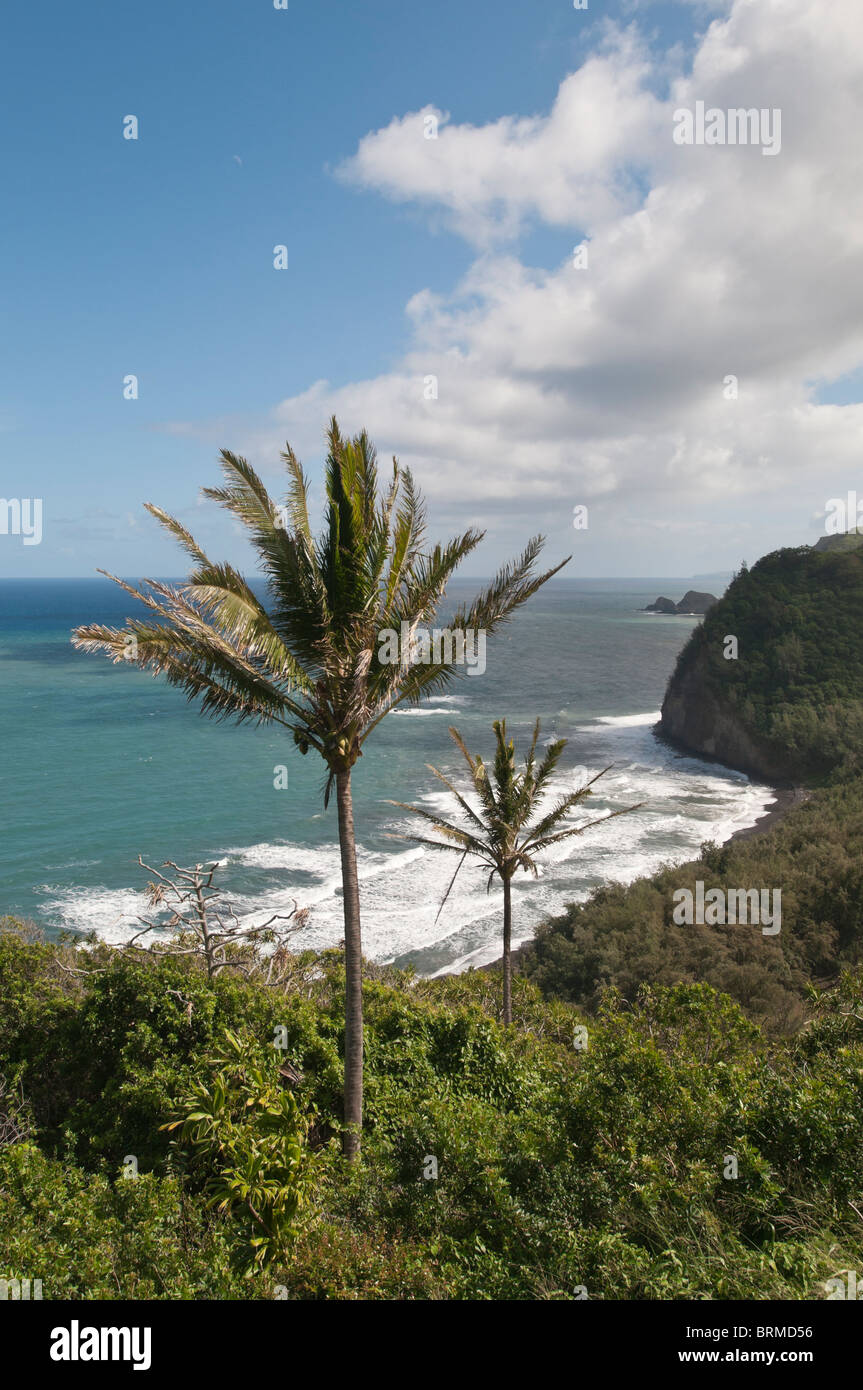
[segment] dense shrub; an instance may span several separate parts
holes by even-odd
[[[792,1033],[802,1022],[810,981],[835,981],[841,969],[863,962],[863,778],[854,778],[818,792],[764,834],[704,848],[701,858],[625,885],[609,885],[540,927],[534,941],[518,956],[517,967],[550,998],[562,998],[594,1012],[607,988],[618,987],[626,998],[633,999],[642,984],[705,981],[736,999],[746,1011],[774,1032]],[[767,938],[754,926],[676,925],[672,918],[674,889],[693,890],[698,879],[708,888],[779,887],[782,891],[782,931]]]
[[[323,957],[312,989],[277,998],[254,984],[207,982],[200,972],[168,961],[131,962],[103,948],[83,975],[69,976],[57,967],[62,951],[7,935],[0,942],[0,1012],[14,1023],[0,1038],[0,1070],[17,1078],[35,1125],[34,1137],[0,1151],[0,1243],[8,1277],[43,1278],[45,1297],[508,1298],[819,1298],[826,1278],[863,1260],[859,1208],[863,1167],[863,976],[848,971],[838,988],[812,995],[805,1024],[792,1039],[773,1039],[732,1000],[703,983],[636,989],[631,1000],[609,990],[593,1020],[520,980],[514,1028],[497,1022],[497,993],[484,971],[441,982],[373,969],[366,990],[368,1120],[361,1163],[347,1168],[328,1136],[338,1124],[343,973],[339,952]],[[266,1095],[283,1059],[291,1061],[291,1116],[314,1120],[306,1140],[317,1170],[305,1212],[280,1260],[242,1280],[250,1229],[240,1209],[224,1216],[205,1205],[225,1167],[223,1151],[201,1152],[192,1166],[161,1130],[192,1086],[213,1087],[212,1053],[232,1019],[252,1041]],[[46,1026],[59,1028],[57,1069],[45,1080]],[[290,1047],[269,1059],[277,1025],[285,1026]],[[120,1164],[137,1153],[141,1176],[120,1177]]]
[[[46,1157],[33,1143],[0,1149],[0,1278],[41,1280],[43,1299],[182,1299],[256,1297],[259,1293],[231,1271],[234,1235],[228,1223],[211,1218],[200,1205],[185,1197],[177,1178],[143,1175],[136,1179],[90,1174],[70,1163]]]

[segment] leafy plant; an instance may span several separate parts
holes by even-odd
[[[249,1275],[287,1257],[301,1225],[313,1216],[312,1200],[316,1184],[316,1164],[307,1147],[308,1121],[272,1064],[266,1065],[254,1040],[226,1030],[224,1051],[209,1060],[215,1070],[211,1081],[194,1083],[184,1101],[185,1114],[162,1127],[168,1131],[179,1129],[180,1140],[189,1144],[199,1165],[208,1172],[204,1182],[209,1205],[239,1220],[247,1231],[253,1258],[245,1273]]]

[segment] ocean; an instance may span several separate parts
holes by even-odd
[[[211,722],[161,679],[72,649],[69,630],[91,620],[119,626],[135,605],[123,591],[101,580],[0,580],[0,716],[5,734],[0,789],[5,814],[0,857],[0,912],[36,921],[52,936],[63,928],[117,942],[129,937],[146,909],[138,854],[151,864],[225,861],[218,881],[238,913],[252,922],[296,904],[311,909],[308,925],[294,943],[322,949],[343,937],[335,803],[323,810],[323,765],[315,753],[301,757],[286,731]],[[653,616],[640,611],[660,593],[678,599],[690,583],[677,579],[571,580],[550,583],[505,627],[488,639],[486,672],[462,678],[420,708],[391,714],[371,737],[354,773],[354,804],[362,898],[364,953],[373,961],[409,965],[428,975],[485,963],[499,956],[502,892],[486,892],[487,873],[465,862],[439,920],[434,920],[457,861],[397,838],[423,832],[418,820],[390,804],[392,800],[449,810],[448,795],[426,764],[460,778],[460,757],[446,731],[455,724],[471,750],[491,757],[494,719],[504,717],[521,750],[538,715],[546,736],[566,737],[558,788],[574,789],[585,776],[611,764],[585,809],[585,820],[640,801],[643,809],[587,831],[546,854],[538,880],[520,875],[514,882],[514,941],[529,939],[536,924],[610,881],[628,882],[667,863],[691,859],[705,840],[720,842],[757,820],[774,800],[771,789],[731,770],[670,750],[654,733],[665,684],[696,618]],[[454,601],[475,591],[480,581],[461,580],[449,588]]]

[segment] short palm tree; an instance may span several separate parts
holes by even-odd
[[[424,549],[425,507],[409,473],[394,460],[390,483],[379,497],[376,453],[366,433],[346,439],[333,418],[329,426],[325,479],[327,503],[323,533],[316,541],[309,523],[307,479],[290,445],[282,455],[290,479],[285,503],[279,506],[245,458],[221,451],[226,486],[202,491],[231,511],[245,527],[261,561],[268,591],[265,605],[232,565],[213,563],[182,524],[151,503],[147,510],[176,537],[195,563],[188,580],[175,587],[149,579],[138,589],[108,575],[148,607],[159,621],[132,617],[123,631],[96,624],[79,627],[73,634],[74,645],[148,668],[185,690],[206,715],[285,726],[302,754],[316,749],[328,769],[324,804],[336,785],[345,925],[345,1078],[343,1152],[351,1159],[360,1151],[363,1083],[362,949],[350,772],[370,734],[393,708],[444,687],[459,670],[457,644],[431,652],[440,660],[383,659],[378,638],[382,631],[414,633],[434,617],[453,572],[484,536],[473,528],[443,546]],[[538,536],[469,606],[459,606],[447,629],[471,642],[478,632],[492,632],[562,566],[537,575],[536,562],[544,541]]]
[[[456,852],[461,856],[441,905],[442,909],[467,855],[489,866],[488,891],[497,875],[503,884],[503,1023],[512,1023],[512,927],[511,882],[518,869],[539,876],[535,856],[551,845],[583,833],[586,829],[638,808],[630,806],[579,826],[564,826],[573,809],[592,794],[591,787],[610,768],[604,768],[575,792],[564,794],[543,815],[539,814],[567,740],[561,738],[549,744],[538,766],[535,755],[541,726],[537,719],[522,772],[517,772],[514,741],[506,737],[506,721],[495,721],[496,752],[491,775],[480,757],[471,755],[457,729],[450,727],[450,735],[466,761],[479,806],[475,809],[443,773],[430,765],[430,769],[454,796],[462,812],[462,824],[454,824],[422,808],[398,802],[393,803],[427,820],[444,837],[444,841],[415,836],[400,837],[431,849]]]

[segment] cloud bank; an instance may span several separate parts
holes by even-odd
[[[863,9],[857,0],[738,0],[710,24],[687,70],[670,74],[632,29],[607,28],[601,47],[563,81],[547,114],[508,114],[484,126],[468,125],[433,107],[403,114],[364,138],[337,176],[350,187],[424,210],[476,249],[469,273],[444,296],[419,288],[407,305],[411,349],[392,373],[336,387],[323,381],[280,403],[248,442],[261,457],[273,459],[285,439],[318,453],[323,421],[333,411],[347,428],[367,426],[383,452],[394,452],[416,472],[442,520],[484,520],[508,543],[508,530],[563,527],[575,503],[592,507],[585,556],[599,556],[603,520],[624,538],[624,556],[604,572],[642,573],[655,538],[670,534],[707,569],[729,557],[703,551],[705,529],[734,548],[750,532],[758,549],[775,542],[766,516],[799,518],[800,536],[827,498],[861,482],[862,404],[818,404],[817,386],[851,373],[863,360],[863,190],[859,133],[863,119]],[[708,108],[781,110],[782,150],[766,159],[758,147],[674,143],[674,112],[701,102]],[[573,253],[552,269],[532,267],[519,258],[519,238],[534,226],[571,230]]]

